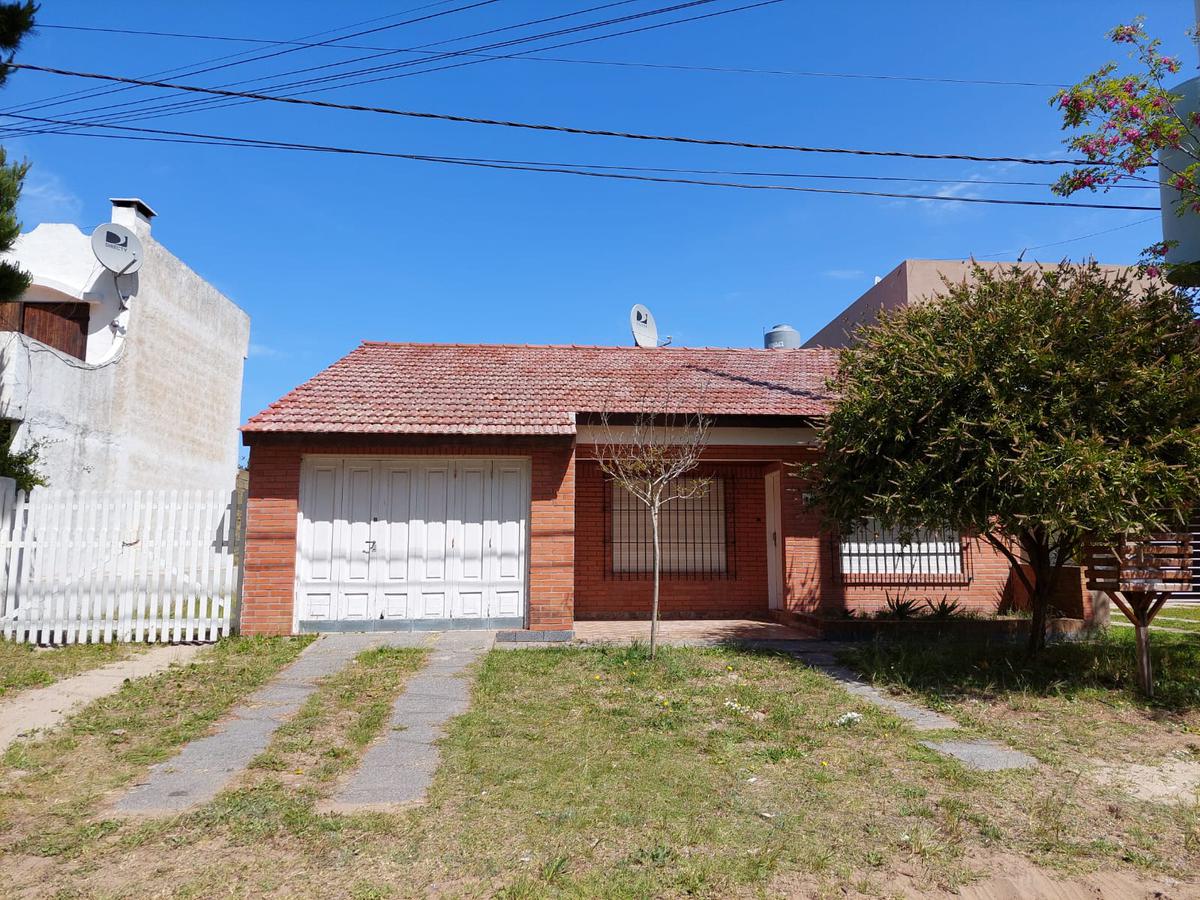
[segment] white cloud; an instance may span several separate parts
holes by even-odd
[[[248,356],[252,358],[278,358],[286,355],[281,351],[264,344],[251,342],[248,348]]]
[[[52,171],[40,167],[35,163],[26,177],[21,193],[18,212],[25,231],[44,222],[60,223],[65,222],[77,223],[81,220],[84,206],[83,200],[69,188],[63,178]]]
[[[859,269],[829,269],[821,273],[825,277],[840,280],[856,280],[866,277],[866,271]]]

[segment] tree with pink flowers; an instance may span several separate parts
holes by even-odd
[[[1086,159],[1058,179],[1052,190],[1063,197],[1083,190],[1105,190],[1123,182],[1160,183],[1157,168],[1162,150],[1181,150],[1187,163],[1168,172],[1169,184],[1180,193],[1175,214],[1200,213],[1200,113],[1193,112],[1185,119],[1175,110],[1179,97],[1164,86],[1164,81],[1181,70],[1180,60],[1160,52],[1161,40],[1149,38],[1140,18],[1111,30],[1108,36],[1117,45],[1127,45],[1139,71],[1121,74],[1117,63],[1110,62],[1074,86],[1059,91],[1050,102],[1063,112],[1063,128],[1077,131],[1066,143]],[[1163,273],[1162,260],[1169,248],[1163,241],[1145,249],[1143,265],[1147,275],[1155,278]]]

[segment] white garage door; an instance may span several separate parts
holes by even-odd
[[[306,457],[302,465],[298,543],[296,614],[299,630],[351,630],[462,627],[522,627],[525,613],[526,547],[530,492],[527,459]]]

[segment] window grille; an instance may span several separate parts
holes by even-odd
[[[732,497],[725,478],[717,476],[690,476],[679,479],[669,488],[676,496],[661,507],[659,521],[661,575],[668,578],[724,578],[733,576],[733,558]],[[609,481],[605,490],[608,549],[608,575],[618,578],[640,578],[653,574],[653,539],[649,508],[618,483]],[[707,486],[691,496],[678,496],[692,494],[698,482],[707,480]]]
[[[877,522],[869,521],[854,531],[833,537],[839,577],[846,583],[873,584],[909,583],[953,584],[970,582],[972,576],[967,545],[956,531],[945,529],[918,529],[903,539],[899,530],[881,528]]]

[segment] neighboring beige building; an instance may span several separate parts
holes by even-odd
[[[807,348],[820,347],[842,347],[852,342],[853,331],[861,325],[873,322],[880,312],[923,300],[944,292],[944,278],[956,284],[967,278],[973,264],[971,260],[929,260],[907,259],[901,263],[809,339],[803,346]],[[981,262],[985,268],[1006,268],[1017,265],[1023,268],[1041,267],[1047,264],[1032,262]],[[1112,265],[1101,265],[1103,270],[1115,273],[1127,267]]]
[[[10,435],[15,450],[38,444],[42,470],[52,487],[82,490],[163,489],[233,489],[237,470],[241,386],[249,338],[249,316],[154,239],[150,232],[154,211],[140,199],[113,199],[112,221],[133,230],[145,248],[141,269],[135,274],[116,275],[98,264],[88,236],[72,224],[42,224],[20,237],[9,257],[32,275],[32,285],[19,301],[0,304],[0,429]]]

